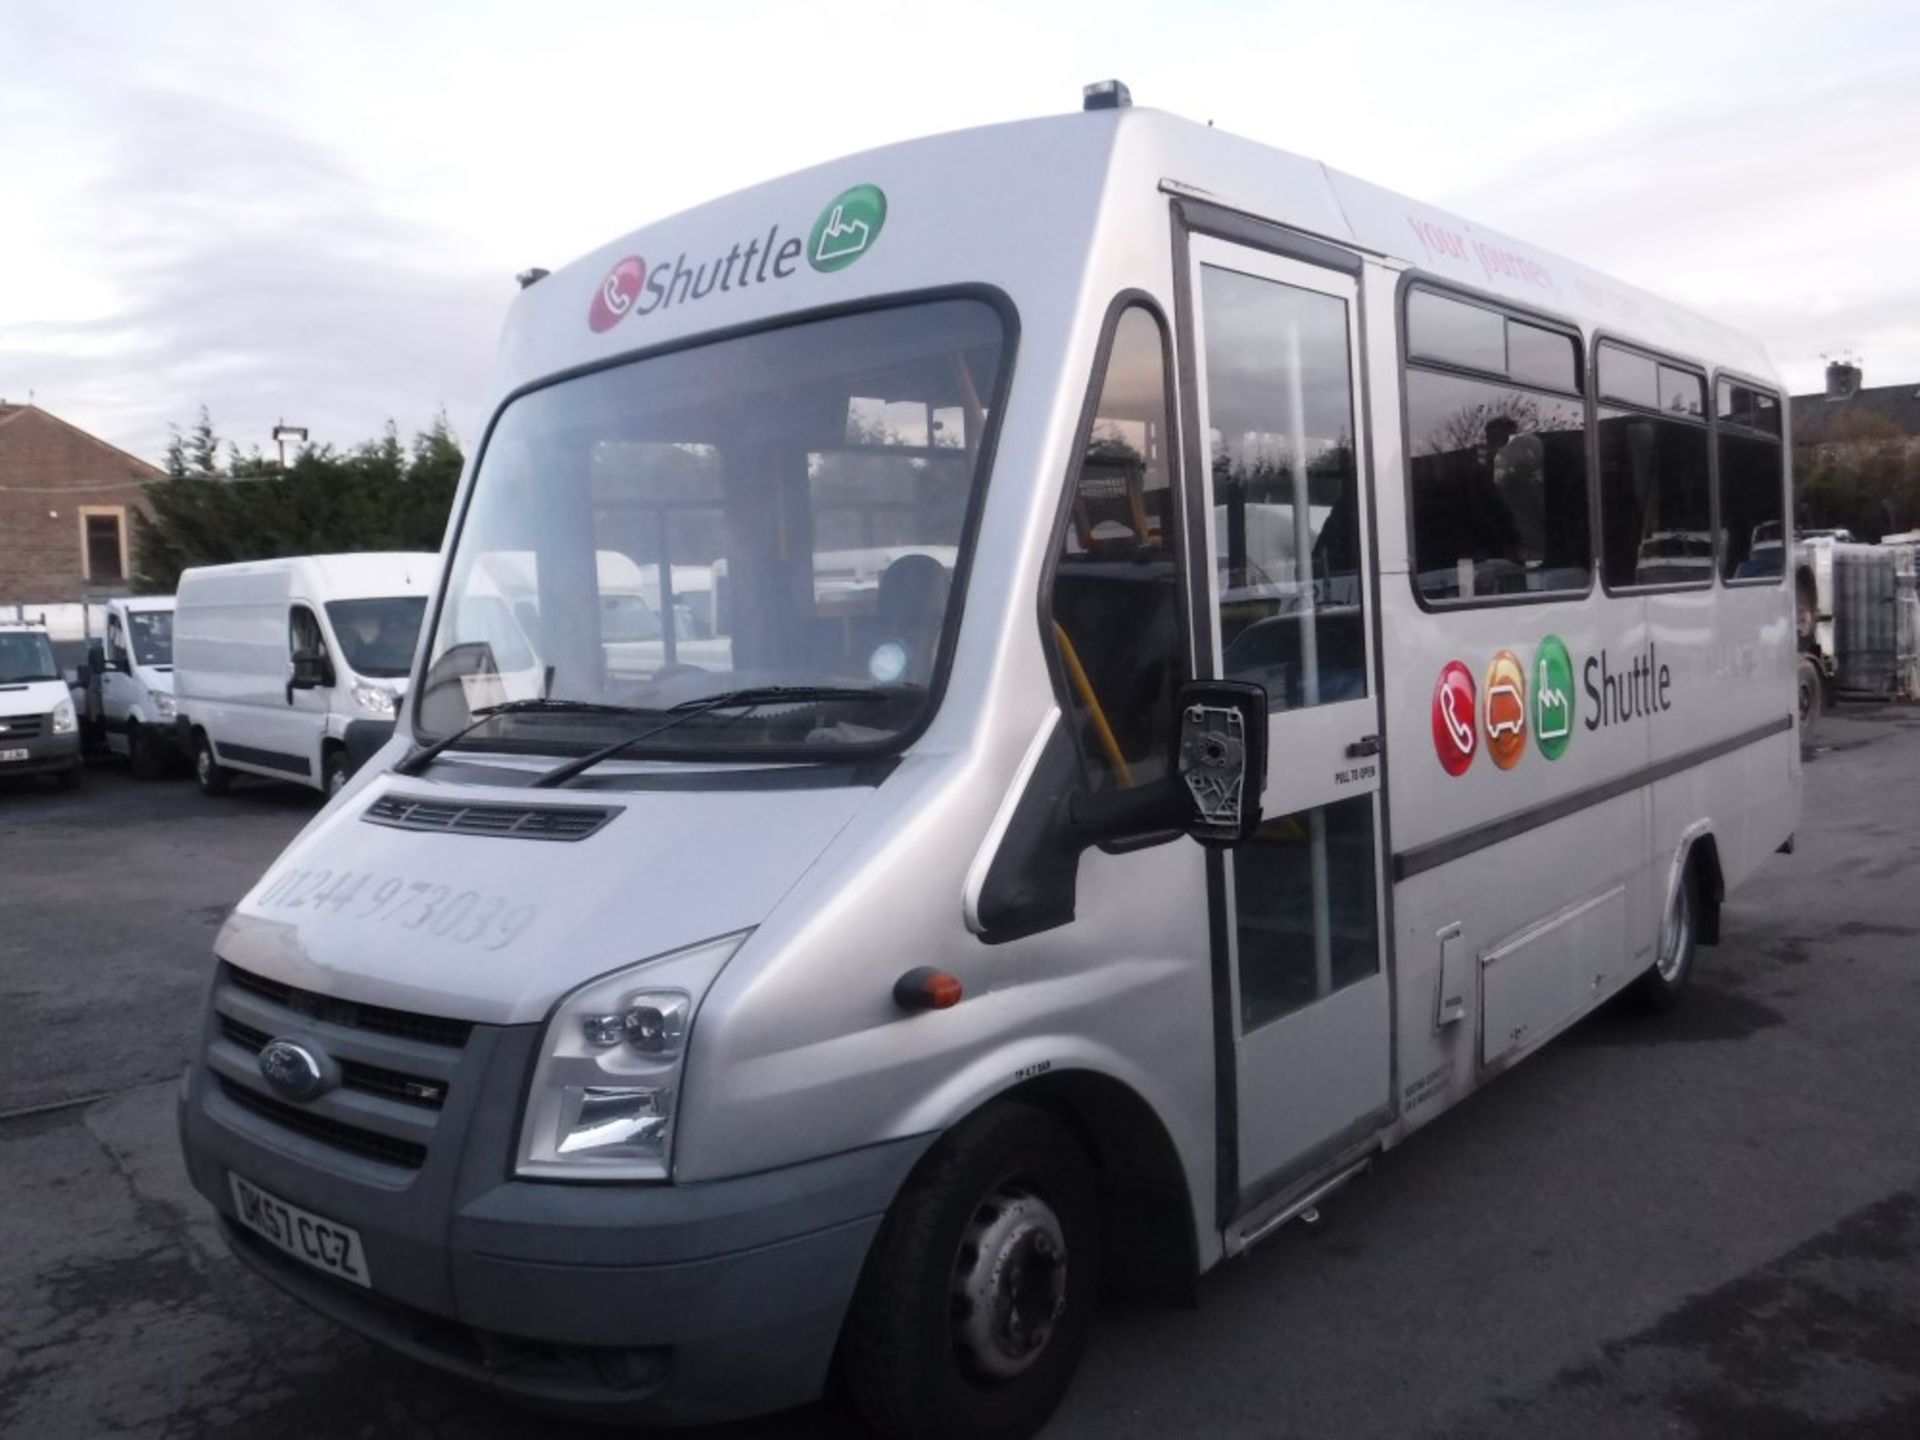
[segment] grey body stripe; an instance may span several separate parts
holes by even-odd
[[[1681,772],[1794,728],[1792,715],[1785,715],[1727,738],[1645,766],[1621,776],[1576,791],[1516,813],[1396,854],[1393,858],[1394,880],[1402,881]]]

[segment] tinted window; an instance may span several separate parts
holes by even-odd
[[[1407,309],[1409,355],[1502,374],[1506,368],[1505,319],[1497,312],[1417,289],[1409,295]]]
[[[1067,704],[1092,788],[1110,790],[1144,784],[1164,776],[1171,747],[1175,692],[1183,676],[1163,336],[1152,313],[1135,305],[1117,322],[1089,436],[1071,479],[1072,498],[1050,601],[1053,635],[1067,687]]]
[[[1573,336],[1510,320],[1507,324],[1508,377],[1520,383],[1568,391],[1578,390],[1578,368],[1577,347]]]
[[[1777,578],[1783,574],[1785,557],[1782,448],[1778,440],[1725,430],[1718,436],[1720,512],[1723,542],[1722,573],[1729,580]]]
[[[1599,392],[1601,398],[1653,409],[1661,408],[1656,362],[1647,357],[1604,344],[1599,349]]]
[[[1704,418],[1704,380],[1698,376],[1663,364],[1659,369],[1659,407],[1663,412],[1700,418]]]
[[[1233,849],[1242,1031],[1249,1032],[1377,972],[1379,964],[1373,804],[1364,796],[1262,824],[1254,840]]]
[[[1578,401],[1492,382],[1409,369],[1407,387],[1414,565],[1419,592],[1433,599],[1466,599],[1495,595],[1579,591],[1588,586],[1589,551],[1584,406]]]
[[[1366,695],[1358,472],[1355,453],[1347,305],[1337,297],[1207,265],[1201,272],[1220,633],[1226,677],[1263,685],[1273,710],[1316,705]]]
[[[1598,414],[1603,573],[1609,587],[1695,583],[1710,584],[1714,573],[1708,466],[1708,434],[1703,424],[1604,407]]]

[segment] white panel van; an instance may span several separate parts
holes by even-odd
[[[82,777],[80,739],[75,710],[45,629],[35,626],[0,624],[0,777],[22,774],[49,773],[65,788],[77,787]]]
[[[330,794],[341,788],[359,762],[381,746],[392,732],[396,707],[404,693],[437,556],[430,553],[368,553],[286,558],[191,569],[181,575],[174,621],[178,734],[203,792],[224,792],[236,772],[304,783]]]
[[[109,752],[125,756],[136,778],[153,779],[182,754],[177,738],[172,651],[174,598],[170,596],[119,597],[106,603],[102,649],[89,649],[81,696],[88,727]]]

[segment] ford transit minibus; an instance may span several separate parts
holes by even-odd
[[[394,736],[269,868],[219,933],[205,1032],[181,1105],[188,1167],[240,1258],[305,1303],[423,1365],[568,1414],[661,1423],[750,1415],[819,1396],[835,1368],[865,1421],[886,1436],[1009,1437],[1036,1431],[1066,1390],[1103,1291],[1190,1298],[1200,1275],[1321,1205],[1352,1175],[1613,996],[1672,1006],[1733,891],[1793,835],[1798,803],[1792,603],[1779,565],[1753,564],[1754,535],[1789,522],[1783,394],[1759,344],[1622,282],[1290,154],[1130,105],[1108,84],[1081,113],[946,135],[837,160],[657,222],[526,286],[507,320],[486,433],[462,482]]]

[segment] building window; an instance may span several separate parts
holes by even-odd
[[[83,560],[87,580],[95,584],[122,581],[127,578],[126,518],[124,507],[83,507],[81,513]]]

